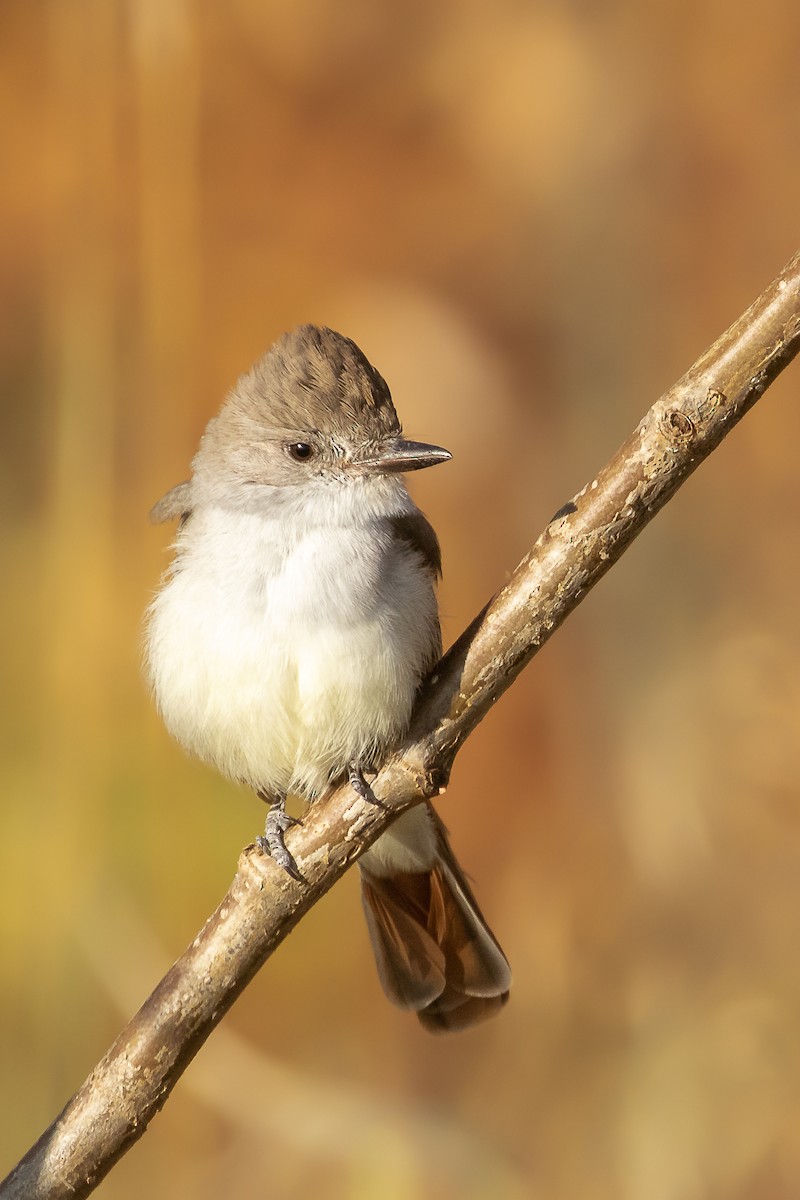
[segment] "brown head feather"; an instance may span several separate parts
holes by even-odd
[[[274,428],[301,429],[319,429],[335,438],[352,436],[353,426],[368,428],[373,436],[393,436],[401,431],[388,386],[355,343],[329,328],[306,325],[283,335],[234,386],[223,411],[226,417],[256,420]]]

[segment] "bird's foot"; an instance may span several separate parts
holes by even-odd
[[[285,811],[285,797],[271,803],[266,819],[264,834],[256,839],[256,843],[262,851],[271,856],[276,863],[280,867],[295,880],[302,881],[302,876],[293,857],[286,847],[284,837],[286,830],[303,823]]]
[[[383,807],[382,803],[375,795],[370,785],[365,778],[361,768],[355,765],[350,767],[348,775],[348,781],[350,785],[359,797],[368,803],[381,808]]]

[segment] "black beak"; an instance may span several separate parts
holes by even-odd
[[[402,438],[393,438],[384,442],[380,450],[371,458],[359,461],[358,466],[366,474],[403,473],[418,470],[448,461],[452,456],[448,450],[438,446],[406,440]]]

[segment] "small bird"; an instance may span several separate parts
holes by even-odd
[[[447,449],[404,439],[387,384],[352,341],[329,329],[307,325],[284,335],[237,383],[204,433],[188,480],[171,489],[150,512],[154,522],[179,519],[174,560],[148,612],[146,664],[157,706],[168,729],[184,748],[231,779],[252,787],[269,806],[261,847],[295,878],[300,877],[283,835],[295,821],[285,810],[287,794],[309,802],[346,777],[360,796],[374,800],[365,776],[406,733],[419,684],[442,654],[435,584],[442,570],[437,536],[406,490],[403,474],[449,460]],[[506,1004],[510,985],[510,966],[482,915],[450,846],[444,826],[429,803],[404,812],[359,860],[364,910],[381,983],[389,1000],[416,1015],[430,1031],[459,1030],[489,1016]]]

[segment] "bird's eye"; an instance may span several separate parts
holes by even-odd
[[[296,461],[303,462],[308,460],[314,456],[314,449],[310,444],[302,442],[288,444],[287,451],[290,457]]]

